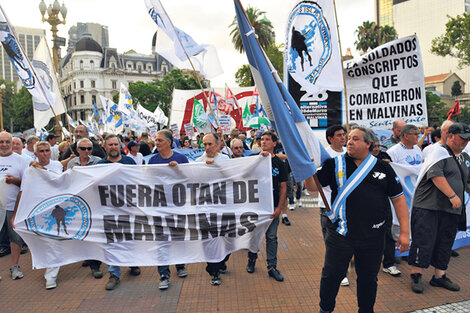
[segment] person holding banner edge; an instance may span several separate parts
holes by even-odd
[[[401,252],[408,250],[410,241],[409,234],[409,217],[408,210],[402,187],[395,173],[389,164],[370,155],[373,148],[375,136],[371,129],[358,126],[350,132],[347,144],[347,153],[325,161],[321,169],[317,172],[318,178],[322,186],[330,186],[332,190],[332,209],[326,213],[328,217],[325,241],[326,250],[320,288],[320,312],[333,312],[341,280],[345,277],[349,262],[354,254],[357,277],[357,293],[359,312],[374,312],[374,307],[377,290],[377,276],[380,269],[384,245],[385,227],[389,198],[391,199],[401,226],[397,246]],[[318,191],[314,179],[311,177],[305,180],[306,186],[309,191]]]

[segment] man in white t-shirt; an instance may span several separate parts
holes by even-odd
[[[414,125],[408,124],[402,127],[400,137],[400,142],[387,150],[387,154],[391,157],[391,161],[394,163],[414,166],[418,166],[422,164],[424,159],[423,153],[417,145],[420,134],[419,128]],[[383,270],[384,272],[396,277],[401,275],[401,271],[395,266],[395,251],[396,241],[393,234],[397,232],[394,225],[392,225],[390,231],[386,233],[386,238],[384,250]]]
[[[33,161],[37,161],[37,159],[34,152],[34,147],[37,142],[40,141],[39,137],[38,137],[34,135],[30,135],[26,140],[26,146],[22,151],[22,155],[24,155],[30,157]]]
[[[129,152],[127,156],[133,159],[137,165],[142,165],[143,161],[143,157],[142,153],[139,152],[140,148],[140,143],[139,143],[135,141],[130,141],[127,146]]]
[[[329,154],[333,158],[339,155],[346,153],[347,133],[343,126],[339,125],[333,125],[328,127],[325,134],[329,146],[325,149]],[[325,240],[325,238],[327,223],[328,218],[325,213],[326,211],[326,206],[323,201],[319,195],[319,204],[321,215],[321,224],[323,236]],[[328,201],[328,204],[331,209],[331,190],[330,186],[325,186],[327,187],[322,187],[324,195]],[[343,277],[345,278],[341,282],[341,286],[349,286],[349,281],[347,277]]]
[[[34,146],[34,150],[37,161],[31,162],[30,166],[32,166],[53,172],[60,175],[63,171],[63,166],[61,162],[53,160],[51,160],[51,148],[50,144],[46,141],[38,141]],[[54,267],[52,268],[47,268],[44,276],[46,280],[46,289],[52,289],[57,287],[56,280],[60,267]],[[23,186],[21,186],[21,191],[18,198],[19,200],[23,191]],[[12,219],[13,223],[16,214],[16,207]]]
[[[208,164],[212,164],[214,161],[228,159],[230,158],[226,155],[219,152],[219,139],[217,135],[213,133],[207,133],[203,138],[203,144],[205,151],[200,157],[196,159],[196,162],[201,162],[205,161]]]
[[[14,213],[15,204],[18,196],[23,175],[25,170],[30,163],[20,156],[12,151],[12,136],[7,132],[0,132],[0,177],[4,178],[4,198],[0,199],[1,203],[0,208],[6,210],[6,229],[10,242],[11,255],[12,259],[11,275],[14,280],[23,278],[23,275],[18,264],[23,241],[19,235],[15,232],[11,223],[11,219]]]
[[[423,162],[437,146],[441,145],[441,146],[445,144],[447,137],[449,127],[453,124],[453,121],[447,120],[442,123],[442,124],[440,128],[440,136],[441,136],[439,141],[431,145],[426,146],[423,150]],[[468,152],[470,151],[464,150],[464,152]]]

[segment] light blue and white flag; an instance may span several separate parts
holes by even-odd
[[[191,36],[174,26],[159,0],[144,0],[149,14],[152,19],[157,25],[162,32],[158,33],[156,47],[158,53],[178,68],[187,68],[191,69],[191,65],[187,58],[190,57],[193,64],[198,71],[208,79],[213,78],[223,73],[215,47],[207,44],[200,45],[195,42]]]
[[[258,42],[253,28],[249,22],[239,0],[234,0],[239,29],[255,82],[267,115],[281,139],[296,181],[301,181],[312,176],[316,173],[316,166],[320,167],[323,160],[329,158],[329,156],[311,130],[305,118],[300,111],[297,105],[281,81],[275,70]],[[313,157],[315,165],[311,160]]]
[[[125,87],[123,83],[120,84],[120,89],[118,105],[118,110],[123,113],[130,116],[130,112],[133,108],[133,99],[127,88]]]

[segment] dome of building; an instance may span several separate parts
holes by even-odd
[[[82,38],[76,43],[75,47],[75,51],[91,51],[103,53],[102,47],[92,38],[90,34],[83,34]]]

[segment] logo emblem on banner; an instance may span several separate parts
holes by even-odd
[[[78,196],[67,194],[56,196],[43,201],[33,209],[26,220],[27,229],[39,235],[60,240],[82,240],[87,236],[91,226],[91,210],[85,200]]]
[[[32,63],[35,68],[37,73],[42,80],[42,81],[45,85],[44,87],[48,89],[49,90],[53,90],[53,80],[50,73],[49,69],[45,63],[41,61],[37,60],[32,60]],[[50,109],[49,104],[35,100],[34,102],[33,100],[34,109],[38,110],[39,111],[45,111]]]

